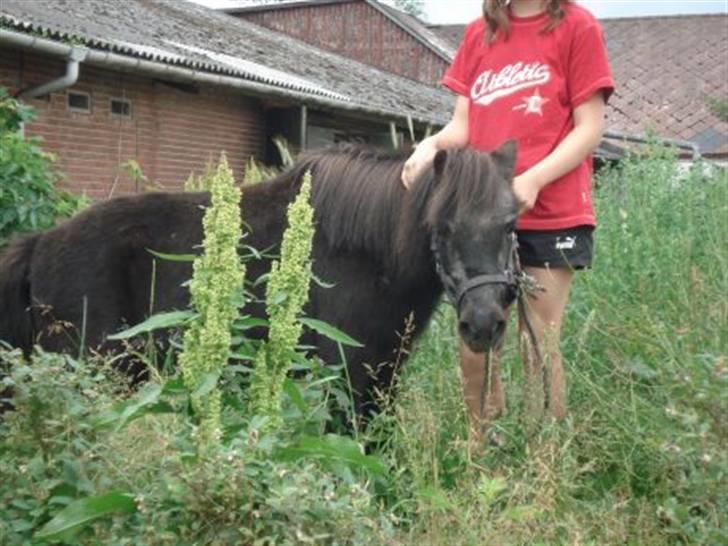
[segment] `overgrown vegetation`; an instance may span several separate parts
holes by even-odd
[[[728,122],[728,99],[722,98],[716,98],[708,97],[707,102],[710,109],[713,114],[722,121]]]
[[[56,185],[62,177],[53,165],[54,159],[52,155],[42,151],[39,138],[25,138],[21,132],[21,127],[35,117],[32,109],[9,96],[5,88],[0,87],[0,246],[14,233],[39,230],[53,226],[57,219],[70,216],[87,203],[86,199],[57,189]]]
[[[377,417],[363,437],[374,450],[368,455],[354,439],[326,433],[333,405],[347,410],[346,387],[336,366],[325,366],[289,346],[279,360],[285,367],[293,364],[299,373],[275,388],[276,406],[250,404],[250,368],[236,364],[225,367],[217,379],[191,391],[178,376],[155,379],[136,393],[119,392],[120,382],[105,362],[77,362],[69,357],[38,353],[28,365],[17,352],[2,356],[11,362],[16,409],[0,425],[0,544],[154,544],[481,545],[722,545],[728,541],[727,431],[728,251],[723,239],[728,230],[728,174],[701,164],[683,173],[669,151],[656,148],[647,157],[634,157],[601,174],[597,197],[600,226],[596,232],[597,257],[594,270],[577,275],[564,336],[564,354],[569,380],[570,413],[565,423],[545,423],[535,435],[527,435],[523,407],[523,384],[513,328],[506,346],[504,372],[509,398],[509,414],[496,423],[505,445],[471,451],[458,379],[454,319],[448,307],[440,310],[407,366],[390,413]],[[201,451],[197,416],[190,414],[192,394],[205,396],[216,383],[220,389],[220,438]],[[263,323],[245,315],[233,322],[233,361],[255,362],[260,345],[243,339],[248,330]],[[268,307],[281,306],[291,294],[304,287],[269,288]],[[301,234],[297,273],[285,278],[309,279]],[[344,335],[317,325],[339,341],[350,342]],[[270,415],[283,427],[269,427]]]
[[[244,338],[247,329],[262,325],[259,319],[237,316],[243,284],[238,255],[241,230],[238,192],[224,158],[209,180],[201,181],[213,194],[203,220],[205,235],[202,255],[195,259],[193,280],[189,283],[195,314],[181,313],[186,329],[181,355],[181,374],[169,378],[158,375],[137,394],[119,393],[113,384],[126,384],[112,373],[109,362],[78,362],[69,357],[38,352],[27,365],[17,351],[0,353],[0,360],[10,364],[11,374],[3,382],[14,391],[14,409],[0,425],[0,465],[5,479],[0,484],[0,543],[145,544],[381,544],[394,534],[388,512],[380,513],[370,482],[382,482],[386,470],[378,458],[365,455],[361,445],[349,438],[324,433],[331,398],[345,399],[335,372],[297,352],[300,311],[307,298],[313,230],[309,174],[302,183],[300,195],[290,208],[290,225],[284,235],[280,259],[268,277],[267,304],[271,319],[269,340],[261,344]],[[118,335],[123,339],[135,331],[149,331],[176,313],[165,313]],[[249,368],[223,365],[231,358],[254,361],[253,386],[248,385]],[[293,361],[304,376],[298,384],[285,378]],[[330,327],[318,327],[342,343],[349,339]],[[231,353],[233,333],[241,349]]]
[[[570,405],[569,417],[563,424],[545,425],[536,437],[527,438],[523,415],[523,380],[512,330],[506,349],[505,375],[509,399],[509,414],[497,424],[507,445],[468,459],[463,408],[460,403],[452,316],[443,312],[408,365],[390,441],[392,464],[399,469],[395,498],[408,499],[411,525],[405,544],[590,545],[720,545],[728,543],[728,473],[726,416],[728,393],[728,250],[724,238],[728,230],[728,176],[724,170],[699,163],[681,176],[671,151],[654,147],[646,157],[634,157],[601,174],[597,198],[600,226],[595,233],[597,254],[594,270],[577,275],[564,334]]]

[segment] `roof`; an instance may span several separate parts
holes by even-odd
[[[728,14],[714,15],[606,19],[602,21],[617,89],[609,113],[609,127],[620,130],[636,129],[653,131],[658,135],[698,142],[703,153],[728,154],[728,122],[720,120],[711,109],[711,100],[728,100]]]
[[[455,49],[449,41],[443,39],[418,18],[396,8],[375,0],[238,0],[238,6],[220,9],[224,12],[230,14],[238,14],[314,6],[364,1],[432,51],[446,61],[450,61],[455,53]]]
[[[460,24],[448,24],[446,25],[428,25],[428,28],[442,39],[448,42],[452,48],[457,48],[460,44],[463,38],[466,25]]]
[[[418,18],[396,8],[381,3],[374,0],[367,0],[367,2],[381,11],[401,27],[431,49],[445,60],[451,61],[455,54],[456,50],[448,41],[444,40],[436,33],[429,29],[427,25]]]
[[[691,141],[698,144],[703,154],[728,155],[728,123],[718,117],[710,105],[716,101],[728,101],[728,14],[710,14],[606,19],[600,21],[604,29],[610,60],[617,87],[608,107],[608,128],[632,134],[651,132],[661,137]],[[454,46],[460,41],[464,32],[464,24],[429,27]]]
[[[122,3],[105,0],[57,0],[49,1],[3,0],[0,4],[0,32],[38,36],[65,44],[81,44],[93,50],[156,63],[174,70],[186,68],[194,81],[196,75],[220,75],[219,81],[234,83],[237,88],[248,86],[260,94],[266,90],[288,93],[299,100],[325,100],[327,105],[349,109],[355,107],[366,113],[397,119],[411,118],[417,122],[440,124],[448,121],[453,102],[449,93],[313,47],[290,37],[189,2],[174,0],[126,0]]]

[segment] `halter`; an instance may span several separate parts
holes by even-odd
[[[434,232],[431,241],[431,249],[435,258],[436,270],[443,284],[446,295],[458,313],[463,299],[469,291],[482,286],[493,284],[504,284],[514,296],[520,295],[521,289],[527,285],[532,279],[521,270],[518,254],[518,245],[516,234],[512,232],[508,242],[509,247],[505,266],[502,272],[493,274],[480,274],[468,279],[459,285],[455,279],[443,268],[440,251],[440,243],[443,238]]]

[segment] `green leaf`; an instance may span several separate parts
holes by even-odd
[[[657,371],[648,365],[640,358],[635,358],[626,363],[628,369],[636,378],[648,381],[655,379],[659,375]]]
[[[220,375],[219,370],[214,372],[209,372],[203,375],[196,388],[191,394],[193,398],[203,397],[210,393],[216,386],[218,382]]]
[[[418,499],[425,501],[432,507],[438,510],[444,511],[451,510],[455,510],[456,508],[445,492],[441,489],[435,486],[427,486],[420,489],[415,493]]]
[[[350,438],[331,434],[320,437],[301,437],[295,444],[277,450],[276,454],[281,461],[297,461],[301,459],[315,459],[325,464],[343,463],[351,469],[367,471],[377,476],[383,476],[386,472],[385,466],[380,458],[370,455],[365,455],[360,444]]]
[[[177,262],[192,262],[199,256],[192,254],[169,254],[155,251],[151,249],[147,248],[146,250],[153,255],[166,261]]]
[[[102,414],[94,423],[97,428],[115,424],[115,430],[119,430],[128,423],[145,415],[151,413],[165,413],[173,410],[168,403],[159,401],[159,397],[162,391],[162,386],[157,384],[147,385],[137,396],[136,396],[115,406],[111,411]]]
[[[245,316],[235,320],[233,324],[233,328],[237,330],[246,330],[258,327],[268,327],[269,325],[268,321],[264,319],[259,318],[250,316]]]
[[[299,411],[305,416],[308,411],[308,407],[300,391],[294,381],[289,378],[286,378],[283,387],[284,391],[288,396]]]
[[[113,491],[103,495],[81,499],[74,502],[62,510],[33,536],[39,539],[50,539],[57,538],[66,532],[78,530],[87,524],[98,519],[117,512],[128,513],[134,513],[137,509],[132,495],[117,491]]]
[[[334,288],[337,285],[334,283],[328,283],[322,280],[314,274],[312,274],[311,277],[312,281],[321,288],[328,289]]]
[[[482,475],[478,487],[478,492],[482,501],[486,506],[490,506],[496,499],[507,487],[506,480],[501,477],[490,478],[484,475]]]
[[[169,379],[163,384],[162,391],[162,395],[186,394],[188,392],[186,386],[185,386],[183,377],[181,375]]]
[[[302,324],[332,340],[346,346],[359,347],[364,347],[361,343],[336,328],[325,322],[308,317],[299,319]]]
[[[164,329],[182,325],[190,319],[195,314],[190,310],[176,311],[156,314],[144,321],[128,329],[107,337],[107,339],[114,340],[122,340],[131,338],[140,334],[151,332],[160,329]]]

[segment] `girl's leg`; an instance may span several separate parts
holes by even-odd
[[[546,291],[539,292],[533,297],[528,298],[526,308],[543,356],[550,380],[546,386],[549,402],[549,415],[556,419],[564,418],[566,411],[566,383],[560,349],[560,335],[563,318],[569,295],[573,277],[573,270],[566,268],[552,268],[524,267],[525,271],[534,278]],[[535,355],[524,355],[524,374],[533,374],[531,378],[540,385],[541,370],[536,363]],[[522,334],[526,332],[523,317],[520,318],[520,326]]]
[[[505,410],[505,394],[501,378],[500,354],[495,350],[492,354],[490,360],[490,369],[487,368],[485,353],[473,353],[461,339],[460,344],[460,362],[463,384],[463,390],[464,398],[468,412],[470,427],[473,438],[478,439],[484,425],[503,414]],[[481,415],[481,397],[482,387],[487,373],[488,375],[488,390],[484,415]]]

